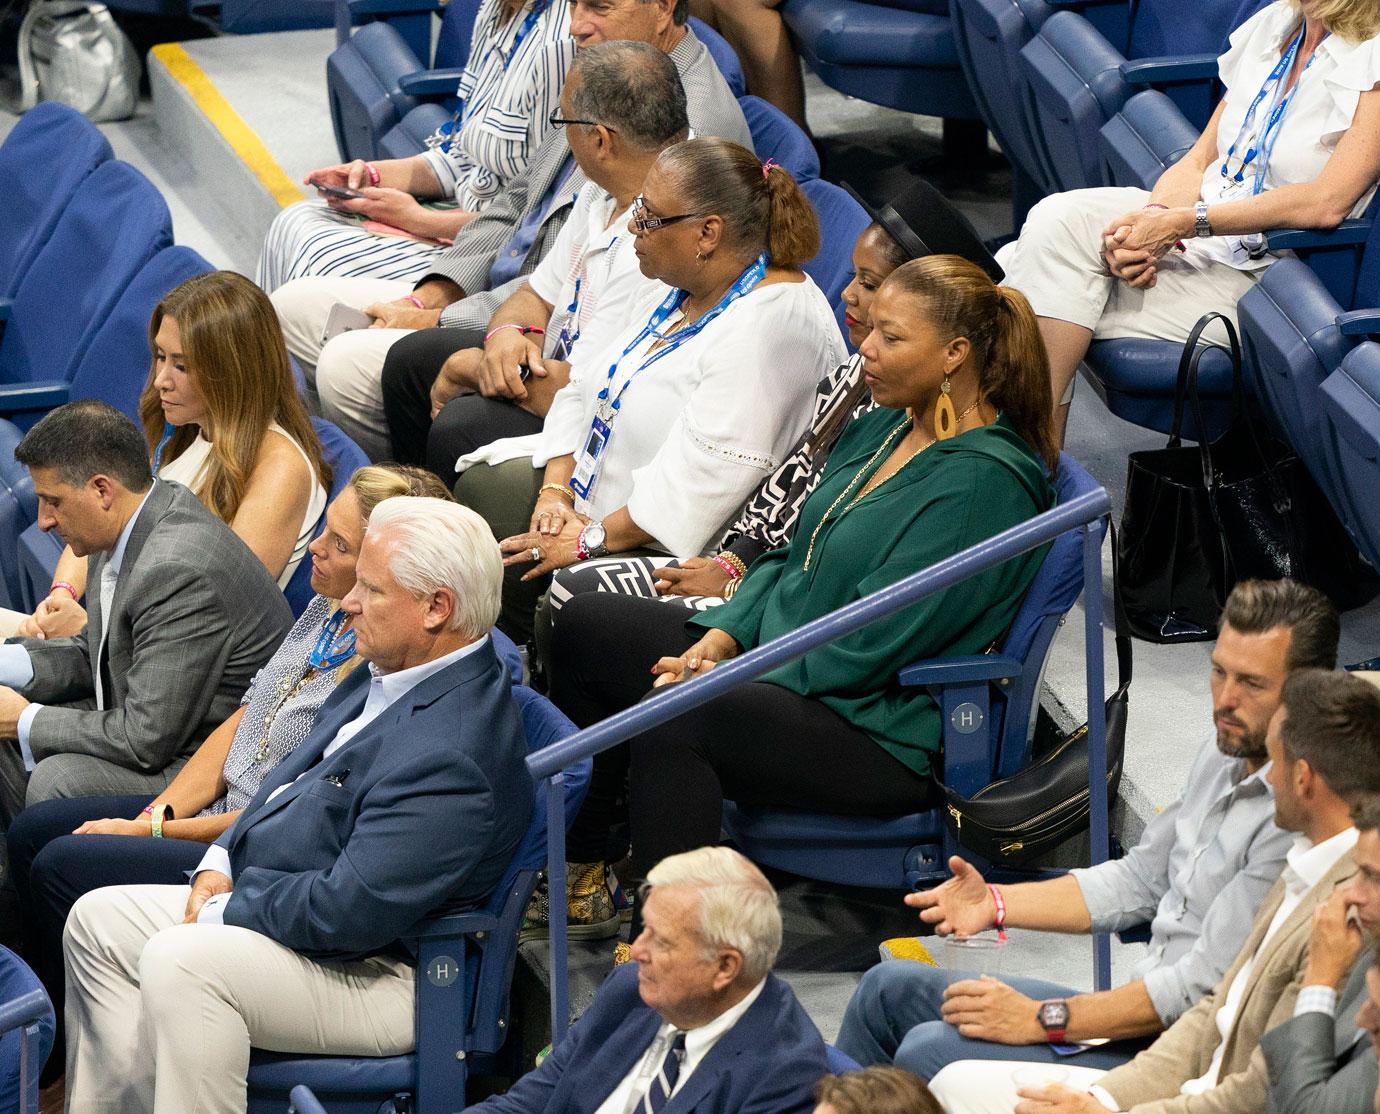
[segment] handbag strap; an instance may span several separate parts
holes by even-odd
[[[1240,383],[1240,350],[1234,323],[1221,313],[1211,312],[1202,316],[1194,325],[1182,349],[1177,374],[1173,420],[1168,448],[1180,448],[1183,415],[1186,401],[1192,392],[1196,392],[1196,378],[1197,364],[1206,350],[1221,349],[1220,345],[1211,342],[1203,343],[1200,337],[1215,320],[1220,320],[1227,330],[1233,364],[1232,421],[1241,410],[1242,397]],[[1199,415],[1195,412],[1200,442],[1204,435]]]

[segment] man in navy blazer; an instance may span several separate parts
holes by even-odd
[[[518,1081],[506,1094],[469,1108],[471,1114],[762,1114],[812,1111],[814,1086],[827,1070],[823,1039],[787,985],[769,972],[781,943],[781,919],[774,890],[760,871],[736,851],[714,846],[670,857],[651,870],[643,913],[644,929],[632,945],[633,964],[616,969],[566,1038],[538,1068]]]
[[[502,568],[498,547],[483,520],[464,507],[432,498],[387,500],[374,510],[358,562],[356,586],[341,604],[352,616],[358,654],[370,663],[346,679],[323,705],[310,736],[267,779],[233,827],[209,850],[187,886],[121,886],[90,892],[73,905],[65,935],[68,981],[67,1109],[72,1113],[153,1111],[243,1114],[249,1050],[395,1056],[414,1048],[415,970],[408,936],[430,915],[481,905],[504,872],[529,822],[533,799],[519,714],[488,632],[498,613]]]

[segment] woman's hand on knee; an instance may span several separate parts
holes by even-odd
[[[663,687],[709,671],[718,662],[737,656],[741,650],[736,640],[725,631],[715,628],[710,630],[697,642],[680,655],[660,658],[652,667],[652,672],[655,676],[653,687]]]
[[[1193,234],[1192,222],[1185,229],[1183,212],[1191,214],[1192,210],[1146,208],[1127,213],[1110,222],[1102,234],[1116,243],[1118,247],[1130,251],[1143,251],[1158,260],[1179,245],[1184,237]]]
[[[1127,249],[1120,246],[1113,236],[1104,236],[1103,253],[1104,260],[1111,275],[1125,282],[1132,287],[1153,286],[1156,277],[1157,267],[1155,258],[1148,251]]]
[[[730,579],[728,575],[719,564],[707,558],[696,556],[680,562],[679,567],[662,567],[654,569],[655,588],[661,595],[697,596],[721,598]]]

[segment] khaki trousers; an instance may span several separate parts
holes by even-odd
[[[72,908],[64,934],[67,977],[67,1114],[244,1114],[247,1101],[246,1078],[251,1047],[283,1052],[373,1056],[404,1054],[414,1048],[414,969],[401,961],[379,958],[356,962],[313,962],[255,932],[233,926],[181,923],[189,891],[187,886],[131,885],[87,892]]]

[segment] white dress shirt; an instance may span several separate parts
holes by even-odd
[[[371,677],[366,701],[359,715],[341,726],[332,740],[322,752],[322,763],[357,735],[390,706],[405,696],[410,690],[437,673],[480,649],[488,643],[490,635],[486,634],[478,640],[441,657],[410,668],[387,674],[380,672],[372,662],[368,664]],[[211,844],[192,876],[210,869],[234,880],[228,850],[217,844]],[[223,908],[231,895],[226,893],[211,896],[202,907],[198,915],[198,923],[223,923]],[[307,774],[314,766],[304,771],[292,782],[278,786],[268,797],[265,804]]]
[[[29,653],[22,645],[0,645],[0,683],[19,690],[31,683],[34,673]],[[129,540],[138,517],[153,489],[151,485],[120,533],[107,565],[118,579]],[[17,735],[25,769],[32,772],[36,764],[28,741],[33,720],[44,705],[31,702],[20,715],[17,725]],[[88,646],[94,677],[99,665],[99,657],[109,625],[110,616],[102,613],[102,640],[94,647]]]
[[[628,1114],[635,1112],[656,1077],[678,1030],[669,1023],[663,1023],[643,1055],[598,1108],[594,1114]],[[736,1025],[760,995],[765,984],[764,980],[754,986],[741,1001],[705,1025],[685,1032],[685,1051],[676,1083],[668,1099],[682,1089],[686,1082],[717,1042]]]

